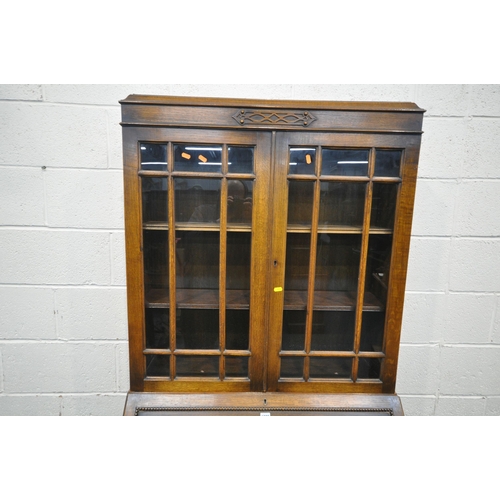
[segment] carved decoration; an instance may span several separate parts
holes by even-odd
[[[321,412],[349,412],[372,413],[386,413],[390,416],[394,416],[392,408],[360,408],[338,407],[313,408],[305,407],[289,408],[291,407],[135,407],[135,416],[139,416],[139,413],[144,412],[193,412],[200,411],[217,412],[232,411],[271,412],[312,412],[316,411]]]
[[[240,125],[270,125],[277,126],[281,125],[288,126],[299,126],[306,127],[316,120],[316,117],[307,111],[287,111],[253,110],[245,110],[243,109],[232,116]]]

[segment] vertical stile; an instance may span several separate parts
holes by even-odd
[[[171,380],[174,380],[176,372],[176,365],[174,353],[176,349],[176,261],[177,257],[176,252],[176,239],[175,216],[174,210],[175,204],[174,180],[172,174],[174,165],[173,164],[174,155],[173,154],[173,145],[169,141],[167,153],[168,173],[167,183],[168,197],[168,222],[167,226],[169,231],[168,235],[169,255],[169,302],[170,312],[169,316],[170,338],[170,348],[171,352],[170,359],[170,374]]]
[[[306,311],[306,335],[305,342],[306,356],[304,364],[304,380],[309,381],[309,355],[311,348],[312,329],[313,319],[314,296],[315,286],[316,261],[317,247],[317,239],[319,215],[320,194],[321,154],[321,147],[317,148],[315,172],[316,177],[314,189],[312,214],[311,233],[310,262],[309,262],[308,289]]]
[[[355,355],[352,368],[352,380],[356,383],[358,374],[358,357],[360,345],[364,299],[366,275],[366,268],[368,251],[371,213],[373,186],[373,177],[375,165],[375,149],[371,148],[369,159],[368,172],[369,180],[365,196],[364,216],[363,221],[361,250],[358,280],[358,286],[355,321],[354,349]]]
[[[219,347],[221,354],[219,361],[219,374],[222,381],[225,377],[225,359],[223,354],[226,346],[226,285],[227,281],[226,272],[227,238],[227,179],[226,175],[228,171],[228,147],[224,144],[222,154],[222,171],[223,177],[221,181],[220,220],[220,231],[219,240],[220,248],[219,277]]]

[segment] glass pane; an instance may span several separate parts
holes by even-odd
[[[177,309],[177,349],[219,349],[219,314],[217,309]]]
[[[168,231],[154,230],[143,230],[144,262],[144,282],[147,297],[152,289],[163,290],[165,294],[168,290],[169,282],[168,238]]]
[[[383,304],[385,304],[387,292],[392,242],[392,235],[375,235],[371,234],[369,238],[366,275],[366,281],[365,290],[371,293]]]
[[[315,174],[315,166],[316,150],[313,148],[290,148],[289,174]]]
[[[178,274],[177,275],[177,289],[209,289],[218,290],[219,286],[219,233],[210,231],[176,231],[176,254]]]
[[[325,311],[314,311],[313,316],[313,321],[311,345],[311,350],[324,351],[352,351],[354,342],[355,312]]]
[[[312,212],[314,188],[314,182],[289,181],[288,209],[288,224],[291,225],[295,224],[311,226],[312,222]]]
[[[226,350],[249,350],[249,310],[226,310]]]
[[[254,169],[254,147],[240,147],[230,146],[228,149],[228,173],[253,173]]]
[[[155,377],[170,377],[170,355],[146,355],[146,376]]]
[[[385,311],[383,312],[364,312],[362,320],[361,340],[360,347],[360,351],[369,351],[382,352],[383,348],[383,339],[385,315]]]
[[[303,357],[281,357],[281,364],[280,377],[285,378],[298,378],[303,379]]]
[[[310,234],[304,233],[287,233],[287,239],[285,273],[285,291],[296,290],[302,290],[307,291],[308,287],[309,266],[310,254],[310,246],[311,238]]]
[[[248,377],[248,357],[233,357],[225,356],[225,363],[226,377]]]
[[[364,351],[382,351],[383,346],[385,319],[385,306],[387,298],[387,294],[392,243],[392,235],[375,235],[371,234],[369,238],[366,275],[365,294],[365,304],[369,302],[375,305],[370,310],[363,310],[360,349]]]
[[[315,286],[315,291],[331,291],[352,292],[355,300],[357,287],[361,247],[361,235],[331,234],[320,234],[318,238],[317,247]],[[318,300],[322,294],[315,294],[315,304],[317,295]]]
[[[245,181],[237,179],[230,179],[228,182],[228,194],[227,217],[228,224],[235,223],[246,224],[250,225],[252,221],[252,209],[253,187],[253,181]]]
[[[284,351],[297,350],[303,351],[305,348],[306,315],[306,310],[285,310],[283,314],[283,322],[282,345],[281,349]]]
[[[168,167],[167,162],[167,144],[159,144],[141,143],[140,147],[141,169],[145,170],[166,171]]]
[[[174,145],[174,171],[195,172],[221,172],[222,164],[222,146],[194,145]]]
[[[362,227],[363,223],[366,188],[366,183],[326,182],[320,182],[320,199],[319,226],[335,226]]]
[[[375,165],[375,169],[374,176],[391,177],[400,177],[400,170],[402,151],[393,151],[377,150],[376,153]]]
[[[367,379],[380,379],[381,359],[379,358],[359,358],[358,367],[358,379],[362,378]]]
[[[351,378],[352,359],[350,358],[315,357],[310,357],[310,378]]]
[[[227,289],[242,290],[250,290],[250,275],[251,253],[251,233],[240,232],[236,233],[227,232],[227,253],[226,260],[227,264],[226,273],[226,285]]]
[[[335,175],[358,176],[368,176],[368,150],[352,150],[330,149],[323,149],[322,156],[322,175]]]
[[[141,179],[142,183],[142,207],[143,223],[161,223],[166,224],[168,220],[168,199],[167,195],[168,191],[166,178],[152,178],[144,177]]]
[[[373,193],[371,217],[370,224],[371,228],[382,228],[392,230],[394,223],[394,219],[396,207],[397,195],[399,184],[393,184],[373,183]]]
[[[220,179],[180,178],[176,178],[174,182],[175,196],[175,222],[182,222],[197,223],[204,222],[219,223],[220,219],[220,195],[221,183]]]
[[[158,308],[160,309],[146,309],[146,347],[156,349],[169,349],[170,342],[169,335],[170,330],[169,325],[169,309]]]
[[[176,356],[176,375],[179,376],[213,377],[217,377],[219,373],[219,357],[215,356]]]

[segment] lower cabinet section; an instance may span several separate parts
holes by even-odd
[[[178,394],[158,393],[130,392],[127,397],[124,413],[125,416],[403,416],[404,414],[400,399],[398,395],[340,394],[300,394],[278,393],[249,393]]]

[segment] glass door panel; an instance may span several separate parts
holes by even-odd
[[[144,373],[146,381],[188,384],[197,378],[199,383],[244,383],[247,390],[250,386],[250,370],[254,369],[256,382],[261,384],[263,329],[264,313],[251,311],[252,293],[262,294],[265,280],[262,274],[256,276],[253,267],[263,268],[264,255],[253,256],[254,237],[262,244],[267,235],[267,210],[264,203],[269,183],[270,135],[213,132],[222,139],[227,134],[228,141],[200,142],[198,133],[190,131],[170,132],[174,140],[164,143],[141,141],[140,146],[140,167],[139,174],[141,194],[143,264],[144,276]],[[255,193],[262,199],[259,207],[254,206]],[[255,213],[259,219],[259,228],[253,228]],[[198,136],[197,140],[188,143],[189,135]],[[181,143],[177,137],[183,137],[187,140]]]
[[[286,173],[275,173],[275,182],[287,185],[285,202],[288,208],[283,246],[285,258],[283,308],[277,367],[273,372],[278,384],[290,384],[298,391],[297,383],[353,383],[379,380],[384,354],[385,313],[387,298],[388,273],[393,240],[392,236],[400,181],[401,150],[354,149],[338,148],[326,136],[319,134],[317,144],[311,134],[307,142],[293,143],[294,134],[284,135],[278,143],[278,164],[287,164]]]

